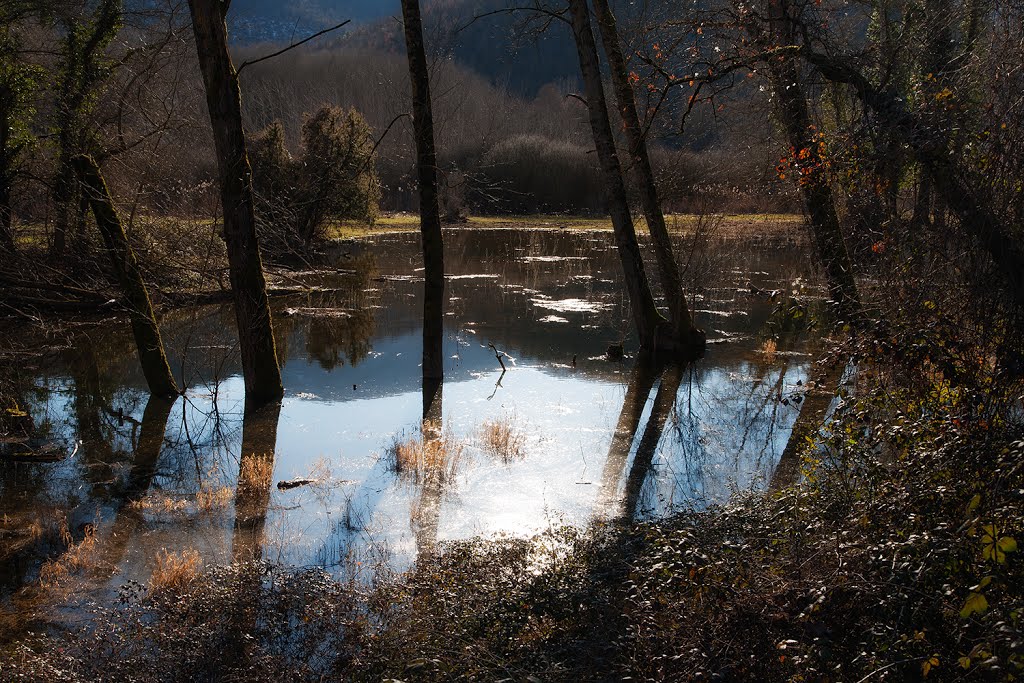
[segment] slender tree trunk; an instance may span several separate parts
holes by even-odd
[[[635,324],[642,349],[657,350],[660,329],[666,322],[658,312],[650,288],[628,205],[627,196],[610,122],[601,79],[600,65],[586,0],[570,0],[569,5],[573,32],[581,70],[592,132],[608,197],[609,209]]]
[[[842,236],[833,196],[822,166],[823,162],[818,153],[818,142],[815,138],[802,86],[792,60],[787,59],[781,64],[772,64],[770,68],[775,96],[779,104],[779,111],[789,144],[799,154],[807,150],[808,157],[802,161],[807,171],[801,175],[800,190],[809,217],[817,251],[824,268],[830,297],[836,304],[840,315],[844,317],[855,316],[859,311],[860,305],[849,254]]]
[[[436,463],[423,463],[422,479],[419,496],[412,511],[411,526],[416,539],[418,562],[429,559],[436,549],[442,499],[445,485],[444,476],[448,462],[443,461]],[[424,377],[422,387],[422,399],[423,405],[421,425],[421,441],[423,449],[427,451],[431,443],[443,440],[443,381]]]
[[[0,250],[6,251],[12,253],[16,250],[15,237],[13,227],[13,212],[11,204],[11,182],[0,177]]]
[[[401,0],[407,53],[412,90],[414,129],[417,153],[422,248],[425,275],[422,367],[424,378],[439,379],[443,377],[443,332],[444,276],[443,244],[438,197],[437,167],[428,68],[426,58],[419,4],[418,0]]]
[[[159,396],[174,396],[179,393],[168,364],[155,315],[133,251],[128,241],[106,185],[95,162],[91,157],[82,155],[74,158],[72,164],[85,189],[85,195],[90,203],[120,286],[127,302],[134,336],[142,368],[151,392]]]
[[[632,157],[632,165],[637,178],[644,213],[654,246],[660,276],[669,310],[674,339],[684,351],[691,355],[699,355],[704,351],[705,338],[703,333],[695,328],[686,301],[679,270],[673,251],[655,181],[644,131],[638,115],[633,90],[629,81],[627,64],[622,51],[615,19],[607,0],[594,0],[594,7],[605,53],[610,67],[612,84]]]
[[[830,297],[837,307],[839,315],[846,319],[858,316],[861,308],[850,257],[842,235],[831,189],[829,185],[815,130],[810,115],[799,68],[795,59],[788,55],[768,59],[768,70],[774,94],[778,103],[778,112],[789,144],[794,154],[800,157],[800,190],[810,221],[818,256],[824,267]],[[795,40],[793,22],[790,16],[790,4],[788,0],[769,0],[770,41],[774,45],[793,45]]]
[[[239,338],[247,403],[254,406],[279,399],[284,393],[276,351],[270,308],[257,238],[251,175],[242,123],[239,84],[228,51],[225,18],[227,3],[220,0],[189,0],[199,61],[204,81],[217,154],[224,219],[224,230]]]
[[[58,173],[55,179],[53,199],[55,206],[55,217],[53,241],[50,247],[50,256],[59,258],[64,255],[67,247],[67,236],[71,220],[71,212],[75,191],[74,170],[70,163],[71,156],[70,147],[65,150],[65,145],[62,140],[61,145],[62,149],[58,157]]]

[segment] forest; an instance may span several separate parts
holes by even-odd
[[[470,680],[1013,681],[1024,675],[1024,578],[1017,540],[1024,531],[1024,7],[1020,0],[705,0],[402,0],[398,2],[217,0],[0,0],[0,681]]]

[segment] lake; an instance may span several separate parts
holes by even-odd
[[[196,551],[207,565],[255,556],[296,566],[319,565],[338,575],[369,577],[383,566],[399,572],[444,541],[480,536],[530,535],[554,525],[580,525],[626,517],[648,519],[727,500],[735,492],[763,488],[771,478],[800,410],[799,394],[819,343],[813,334],[793,332],[792,317],[779,315],[780,304],[797,290],[803,302],[818,299],[805,244],[790,238],[711,240],[696,251],[681,243],[696,320],[711,340],[705,357],[688,367],[653,368],[639,364],[612,235],[601,231],[446,229],[446,368],[440,403],[423,424],[420,370],[422,271],[418,235],[397,233],[338,243],[322,265],[289,274],[283,284],[316,290],[274,298],[275,322],[286,393],[282,403],[243,418],[243,397],[232,310],[225,304],[174,310],[161,323],[170,361],[187,395],[173,404],[149,399],[125,321],[87,326],[71,346],[24,367],[21,403],[38,427],[34,445],[68,456],[51,463],[6,465],[0,469],[0,508],[7,537],[21,544],[0,574],[6,592],[35,580],[45,559],[63,547],[60,535],[95,540],[95,584],[100,591],[149,578],[161,552]],[[623,343],[626,358],[610,359],[607,347]],[[8,456],[23,446],[4,443]]]

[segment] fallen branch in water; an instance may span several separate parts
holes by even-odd
[[[501,366],[503,373],[508,370],[507,369],[503,361],[504,353],[497,350],[493,343],[488,343],[488,347],[494,351],[496,358]]]

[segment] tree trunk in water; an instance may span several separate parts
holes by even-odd
[[[133,251],[128,241],[106,185],[94,160],[90,157],[82,155],[74,158],[72,164],[83,185],[111,260],[117,278],[128,305],[133,332],[141,365],[151,393],[160,396],[174,396],[179,393],[168,364],[155,315]]]
[[[654,246],[660,276],[669,310],[674,339],[680,351],[693,356],[702,355],[706,339],[703,332],[694,327],[692,317],[687,305],[679,271],[666,225],[653,173],[645,136],[638,114],[633,91],[628,78],[628,68],[620,45],[615,18],[607,0],[594,0],[594,7],[603,44],[610,68],[613,87],[632,157],[633,167],[636,174],[644,213]]]
[[[417,553],[417,561],[425,561],[432,557],[436,548],[441,506],[445,483],[445,473],[449,465],[447,456],[436,462],[426,459],[421,465],[422,469],[419,495],[412,511],[410,523],[416,539]],[[443,381],[424,377],[422,387],[422,414],[420,438],[423,452],[427,453],[434,449],[438,452],[445,453],[443,422]]]
[[[637,356],[627,387],[622,408],[611,441],[607,457],[602,470],[601,487],[598,496],[599,505],[610,515],[614,516],[619,502],[618,489],[649,395],[664,367],[658,360],[648,353],[642,353]]]
[[[219,0],[189,0],[199,62],[203,77],[217,154],[224,219],[224,229],[239,338],[247,404],[254,406],[277,400],[284,394],[274,339],[271,314],[257,238],[251,175],[242,123],[239,84],[228,51],[225,18],[227,3]]]
[[[589,10],[586,0],[569,0],[572,28],[580,65],[592,133],[599,158],[603,177],[608,195],[609,209],[635,324],[637,328],[641,348],[653,351],[657,350],[659,333],[666,322],[658,312],[653,298],[636,236],[634,224],[629,210],[625,187],[609,118],[601,80],[600,65],[594,38],[590,23]]]
[[[632,519],[636,514],[643,486],[652,468],[653,460],[662,437],[667,420],[676,405],[676,398],[683,379],[686,366],[674,362],[664,370],[651,412],[637,448],[635,456],[626,480],[623,509],[625,519]]]
[[[842,236],[832,193],[824,174],[823,162],[818,153],[818,142],[815,137],[798,73],[792,61],[787,58],[783,63],[771,65],[773,89],[779,103],[780,114],[789,144],[798,154],[807,149],[806,170],[800,178],[800,190],[809,217],[818,255],[824,267],[830,296],[837,306],[839,314],[845,319],[859,314],[860,304],[848,251]]]
[[[417,156],[422,245],[425,275],[422,368],[424,378],[435,380],[443,378],[444,255],[438,196],[437,168],[428,67],[426,59],[419,0],[401,0],[412,93],[413,119]]]

